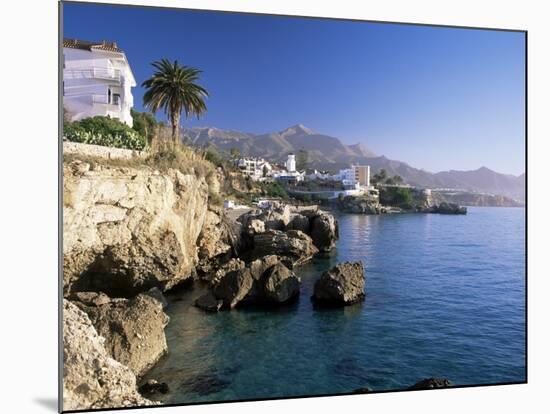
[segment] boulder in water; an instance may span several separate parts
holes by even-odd
[[[328,252],[334,248],[339,237],[338,224],[333,215],[323,212],[321,212],[310,220],[310,234],[314,244],[321,252]]]
[[[213,294],[215,298],[222,301],[224,307],[232,309],[233,308],[246,297],[252,287],[254,280],[249,268],[243,268],[228,272],[223,276],[213,290]]]
[[[253,260],[268,255],[278,255],[284,263],[289,267],[300,265],[310,260],[318,251],[317,247],[313,243],[311,237],[298,230],[290,230],[286,232],[275,230],[267,230],[265,233],[254,236],[254,249],[251,253]]]
[[[337,265],[328,271],[324,272],[319,280],[315,283],[313,299],[317,302],[322,304],[342,306],[352,304],[364,299],[365,279],[364,269],[362,262],[346,262]]]
[[[167,383],[163,382],[158,382],[157,380],[151,379],[141,385],[138,389],[141,394],[149,398],[153,397],[157,394],[167,394],[169,391],[169,387]]]
[[[443,202],[438,205],[432,207],[431,211],[432,213],[447,214],[453,214],[462,215],[467,214],[467,208],[454,203]]]
[[[266,271],[262,279],[263,290],[266,302],[279,304],[287,302],[294,298],[299,294],[300,284],[300,279],[285,266],[281,263],[277,263]]]
[[[206,311],[212,312],[216,312],[220,310],[223,304],[223,300],[216,298],[213,293],[209,291],[198,298],[195,302],[195,306]]]
[[[447,378],[441,378],[431,377],[419,381],[412,386],[407,389],[412,390],[421,390],[441,388],[446,388],[454,386]]]

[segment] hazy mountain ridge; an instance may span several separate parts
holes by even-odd
[[[353,163],[370,165],[372,175],[383,168],[390,175],[399,175],[409,184],[422,187],[437,188],[454,188],[474,192],[503,195],[520,200],[525,200],[525,175],[516,176],[498,173],[485,167],[469,171],[452,170],[433,173],[413,167],[404,162],[390,159],[384,156],[378,156],[362,143],[346,145],[338,138],[318,133],[300,124],[281,131],[257,135],[250,133],[212,128],[190,128],[182,129],[183,140],[200,147],[210,145],[227,152],[236,147],[242,155],[260,157],[277,162],[284,161],[289,153],[297,153],[302,149],[307,150],[310,168],[336,171]]]

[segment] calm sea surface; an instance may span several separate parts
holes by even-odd
[[[403,389],[426,377],[442,376],[459,385],[525,381],[525,305],[524,208],[469,208],[466,216],[418,214],[385,216],[346,215],[338,217],[341,237],[335,252],[298,269],[303,282],[299,302],[277,310],[247,309],[208,314],[192,306],[193,300],[203,292],[199,290],[168,296],[174,301],[168,310],[171,320],[167,328],[169,354],[146,377],[168,382],[171,390],[164,401],[170,403],[268,398],[272,397],[345,393],[367,386],[375,390]],[[338,262],[362,260],[366,268],[366,298],[364,303],[341,309],[315,310],[310,300],[314,282],[324,270]]]

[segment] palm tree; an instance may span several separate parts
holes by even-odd
[[[154,113],[162,107],[172,126],[172,140],[178,143],[179,133],[179,128],[181,113],[185,112],[186,119],[193,115],[198,118],[207,110],[204,98],[208,96],[208,92],[201,86],[197,84],[201,71],[195,68],[179,64],[176,59],[173,63],[166,59],[153,62],[152,65],[156,70],[151,78],[145,80],[141,85],[147,89],[143,98],[144,106],[150,109]]]

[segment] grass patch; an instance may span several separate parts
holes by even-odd
[[[145,151],[145,155],[141,157],[137,156],[130,159],[111,159],[74,154],[64,154],[64,162],[70,162],[74,160],[78,160],[89,163],[92,171],[97,165],[115,167],[140,168],[150,168],[165,172],[171,169],[175,169],[180,171],[184,174],[194,174],[197,178],[208,177],[215,173],[215,166],[205,158],[205,155],[196,152],[192,149],[182,144],[176,144],[169,142],[160,142],[154,144]]]

